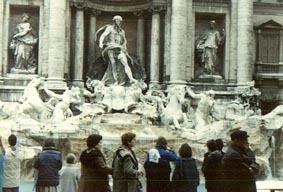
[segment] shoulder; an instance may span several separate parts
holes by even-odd
[[[104,26],[99,30],[104,30],[104,32],[113,30],[114,28],[112,27],[114,26],[109,24]]]
[[[116,152],[116,154],[119,158],[120,159],[123,161],[127,160],[127,159],[132,157],[132,155],[131,151],[128,150],[124,148],[119,148]]]
[[[60,156],[61,158],[61,154],[60,151],[56,150],[58,149],[52,148],[47,148],[49,149],[44,149],[43,151],[39,153],[39,156]]]
[[[94,157],[98,157],[103,156],[102,152],[100,150],[94,149],[87,149],[83,151],[81,155],[82,158],[85,157],[89,158]]]
[[[212,152],[208,155],[211,157],[219,157],[223,156],[221,152],[222,151],[217,150]]]

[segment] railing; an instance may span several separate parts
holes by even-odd
[[[283,74],[283,64],[281,64],[275,63],[277,64],[271,63],[260,63],[262,64],[258,64],[254,65],[256,66],[256,74],[262,74],[260,73],[271,74],[281,74],[279,73]]]

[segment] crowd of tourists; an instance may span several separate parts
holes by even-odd
[[[43,192],[139,192],[143,191],[152,192],[196,192],[200,181],[199,172],[195,158],[193,158],[193,151],[189,144],[185,143],[180,146],[178,154],[169,148],[166,138],[159,137],[154,148],[148,150],[144,165],[144,172],[140,165],[133,148],[137,144],[136,135],[130,131],[121,135],[121,144],[114,154],[112,166],[108,166],[105,155],[102,151],[102,147],[103,137],[98,134],[93,134],[89,135],[86,141],[87,147],[80,155],[78,160],[81,164],[80,169],[76,164],[76,155],[72,153],[66,154],[64,166],[60,151],[55,146],[53,139],[46,139],[44,143],[43,149],[35,158],[34,165],[34,188],[30,191]],[[237,130],[230,134],[231,140],[225,153],[223,150],[223,141],[220,139],[213,139],[206,142],[207,151],[204,155],[204,158],[201,169],[205,179],[205,185],[207,192],[256,192],[255,178],[258,168],[253,151],[249,148],[247,131]],[[9,147],[4,148],[0,138],[0,185],[3,192],[19,192],[21,166],[22,154],[20,149],[17,145],[17,137],[13,134],[8,137]],[[143,174],[146,178],[146,187],[142,185],[139,179]],[[113,183],[110,187],[109,176],[112,175]]]

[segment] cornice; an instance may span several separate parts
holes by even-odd
[[[270,14],[283,15],[282,11],[283,5],[283,3],[270,3],[258,2],[254,2],[254,13],[257,14],[261,14],[263,15]]]
[[[87,8],[98,10],[104,12],[133,12],[147,10],[162,10],[166,9],[167,0],[116,0],[69,0],[71,1],[70,5],[73,6],[77,7],[76,4],[85,4]]]
[[[218,7],[228,7],[230,4],[230,0],[193,0],[193,6],[202,6],[209,7],[207,6]]]
[[[258,8],[256,7],[262,8],[271,7],[282,8],[283,7],[283,3],[273,3],[259,2],[254,2],[254,7]]]

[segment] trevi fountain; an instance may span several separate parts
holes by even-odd
[[[154,146],[157,138],[163,136],[168,139],[170,148],[177,151],[182,143],[188,143],[192,148],[199,167],[201,166],[207,140],[221,138],[224,142],[226,148],[230,140],[230,133],[234,130],[240,129],[248,132],[250,146],[256,155],[256,160],[260,164],[259,181],[270,180],[283,181],[283,146],[282,63],[283,59],[282,48],[282,1],[210,0],[79,0],[0,0],[0,7],[0,70],[0,135],[6,147],[9,134],[13,133],[18,136],[20,145],[24,153],[22,164],[22,180],[33,180],[33,159],[41,151],[44,139],[53,138],[63,157],[71,151],[77,156],[86,148],[85,140],[89,134],[97,133],[103,136],[103,149],[111,166],[113,153],[120,144],[120,137],[124,132],[131,131],[136,133],[138,144],[135,150],[141,165],[143,164],[147,151]],[[268,10],[271,15],[265,14]]]

